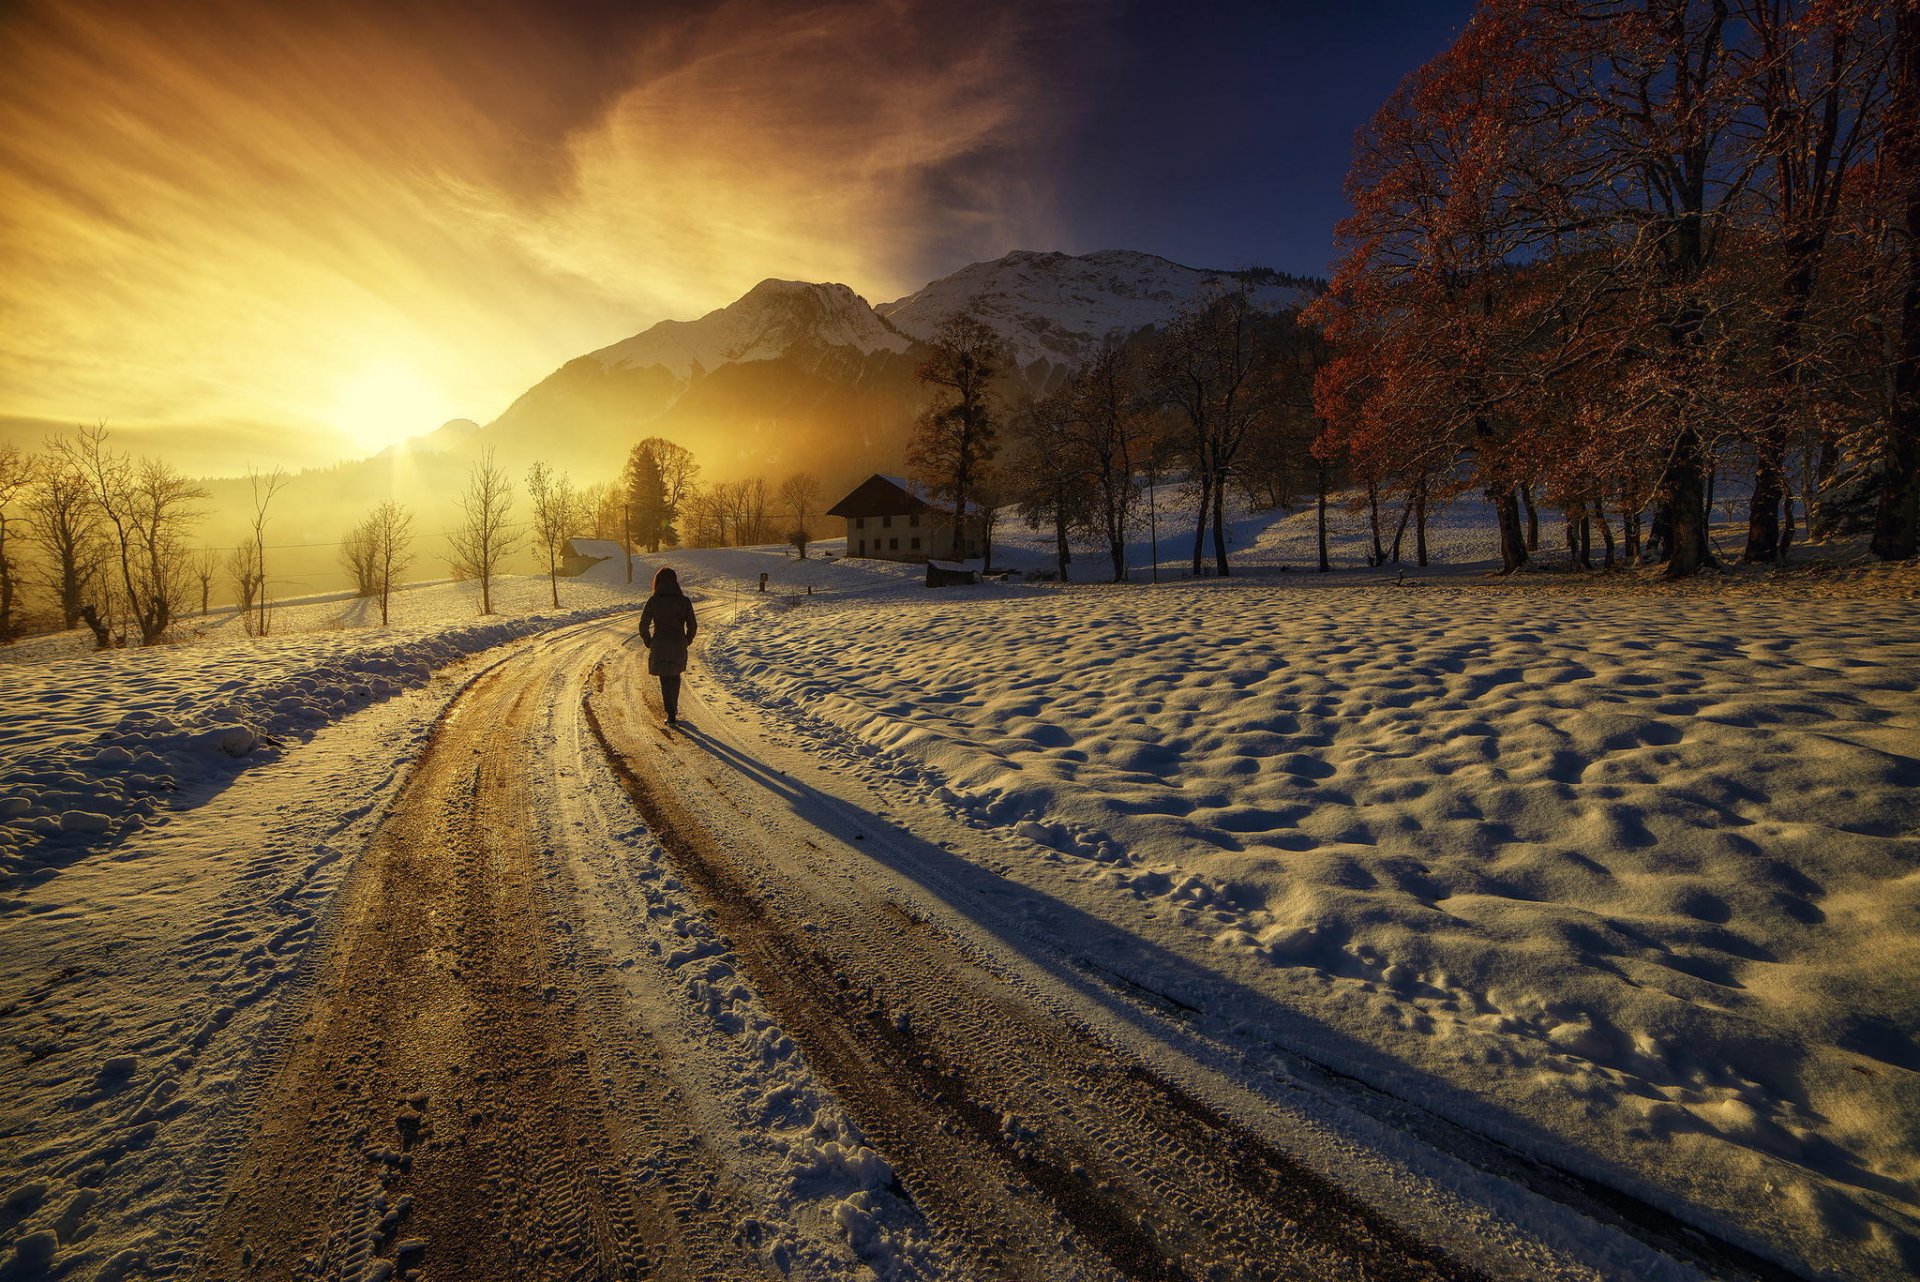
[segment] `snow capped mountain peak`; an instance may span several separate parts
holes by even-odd
[[[1015,250],[998,259],[970,264],[906,297],[875,307],[845,284],[766,278],[730,305],[690,321],[668,320],[586,357],[605,372],[653,371],[677,393],[724,366],[778,360],[800,352],[811,358],[852,354],[857,360],[883,353],[906,355],[917,341],[931,340],[941,323],[956,312],[971,311],[1003,337],[1027,379],[1038,387],[1061,369],[1085,364],[1106,345],[1126,338],[1148,326],[1163,325],[1209,292],[1247,285],[1260,305],[1277,309],[1305,304],[1312,287],[1268,272],[1195,269],[1149,253],[1115,249],[1073,256],[1059,251]]]
[[[1015,250],[999,259],[972,264],[901,299],[874,308],[904,334],[927,340],[950,314],[970,309],[1007,342],[1020,366],[1032,373],[1057,365],[1078,365],[1090,359],[1108,342],[1121,339],[1147,326],[1163,324],[1211,289],[1227,288],[1246,281],[1259,304],[1276,309],[1302,305],[1311,295],[1305,288],[1278,283],[1263,273],[1195,269],[1140,251],[1106,250],[1077,256],[1053,251]]]
[[[879,351],[905,352],[911,341],[880,317],[863,298],[844,284],[803,282],[768,278],[732,304],[693,321],[664,321],[633,337],[589,354],[607,369],[663,367],[676,379],[684,382],[724,364],[776,359],[799,345],[852,348],[866,355]]]

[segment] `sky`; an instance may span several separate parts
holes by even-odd
[[[9,0],[0,19],[0,438],[34,444],[46,430],[104,421],[124,444],[165,454],[193,472],[308,465],[369,452],[458,416],[486,422],[559,364],[666,319],[704,315],[769,277],[844,282],[876,304],[1011,249],[1141,249],[1194,265],[1327,272],[1352,135],[1405,73],[1442,50],[1467,19],[1469,0],[1174,5],[1120,0],[656,3],[363,0],[266,6],[251,0]]]

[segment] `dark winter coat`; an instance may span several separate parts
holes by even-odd
[[[682,673],[687,665],[689,644],[698,630],[692,602],[681,592],[657,592],[649,598],[643,610],[640,623],[640,637],[649,649],[648,672],[656,676]]]

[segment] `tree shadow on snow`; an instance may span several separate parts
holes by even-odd
[[[1412,1067],[1323,1022],[1121,927],[926,840],[863,807],[809,786],[690,726],[681,726],[685,739],[784,802],[794,815],[914,883],[1108,1014],[1154,1041],[1167,1044],[1237,1080],[1249,1076],[1282,1085],[1307,1080],[1325,1097],[1588,1215],[1654,1241],[1660,1249],[1691,1254],[1704,1237],[1700,1229],[1644,1199],[1662,1194],[1646,1185],[1635,1170],[1593,1153],[1581,1153],[1577,1168],[1540,1155],[1568,1153],[1566,1138],[1429,1072]],[[1787,1280],[1798,1277],[1736,1242],[1706,1236],[1708,1260],[1758,1278]],[[1842,1178],[1909,1203],[1912,1192],[1850,1163]],[[1894,1230],[1902,1260],[1920,1267],[1920,1241]],[[1213,1038],[1245,1048],[1250,1029],[1259,1043],[1245,1058],[1222,1051]],[[1451,1118],[1471,1118],[1471,1130]]]

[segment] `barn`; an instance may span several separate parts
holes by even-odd
[[[932,558],[963,560],[983,555],[987,528],[984,510],[972,502],[967,503],[966,548],[954,548],[952,507],[907,478],[875,473],[833,506],[826,513],[847,520],[847,556],[922,563]]]

